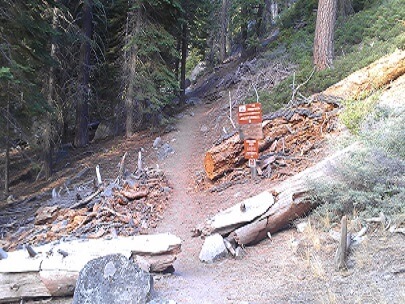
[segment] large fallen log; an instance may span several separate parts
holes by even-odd
[[[393,81],[405,73],[405,50],[398,50],[393,53],[383,57],[366,67],[357,71],[341,81],[325,90],[323,94],[327,96],[336,97],[342,99],[355,99],[365,95],[386,85]]]
[[[181,249],[181,240],[176,236],[169,234],[158,234],[154,235],[141,235],[127,238],[121,237],[110,240],[97,239],[91,240],[77,240],[69,242],[63,242],[36,247],[34,249],[38,254],[31,258],[25,250],[20,250],[8,253],[7,259],[0,260],[0,303],[7,303],[21,299],[67,296],[73,295],[76,282],[80,271],[88,261],[101,256],[119,253],[136,261],[144,261],[139,265],[145,270],[153,272],[159,272],[169,268],[173,268],[173,263]]]
[[[289,225],[292,221],[305,215],[316,206],[310,201],[310,192],[312,184],[324,178],[334,176],[336,165],[344,159],[348,157],[355,151],[360,149],[359,144],[353,144],[347,148],[334,154],[315,165],[288,179],[267,191],[268,192],[275,194],[275,203],[271,206],[267,212],[254,221],[233,231],[227,239],[235,242],[240,245],[250,245],[258,242],[266,238],[270,234],[277,232]]]

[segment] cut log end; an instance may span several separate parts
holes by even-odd
[[[204,159],[204,165],[206,173],[209,179],[212,180],[215,178],[214,169],[215,169],[213,157],[211,153],[209,152],[207,152]]]

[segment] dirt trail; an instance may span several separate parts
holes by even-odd
[[[199,262],[198,256],[202,241],[198,238],[191,238],[191,229],[197,225],[206,216],[201,199],[192,189],[191,179],[196,162],[202,163],[202,153],[203,147],[200,138],[200,127],[204,120],[206,107],[201,105],[189,110],[178,125],[178,131],[173,134],[171,143],[176,153],[169,157],[162,166],[168,177],[173,190],[170,204],[157,230],[161,232],[170,232],[180,237],[183,241],[182,250],[175,265],[176,271],[172,277],[156,282],[156,289],[161,294],[180,303],[226,303],[222,287],[219,281],[210,270],[214,265],[205,265]]]

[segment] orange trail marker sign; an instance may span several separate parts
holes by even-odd
[[[238,109],[238,122],[240,125],[249,124],[253,124],[262,123],[262,108],[260,103],[254,103],[252,104],[240,105]]]
[[[245,156],[244,154],[245,159],[258,159],[259,155],[259,145],[258,140],[253,139],[249,139],[244,141],[244,148]]]

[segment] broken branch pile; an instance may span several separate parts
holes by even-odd
[[[90,188],[85,187],[86,191],[81,192],[74,190],[61,197],[55,197],[45,206],[38,209],[34,217],[30,219],[30,223],[25,223],[18,229],[19,223],[14,223],[4,232],[3,247],[7,250],[13,250],[26,243],[35,244],[43,244],[60,239],[69,240],[77,238],[87,238],[92,239],[104,237],[131,236],[146,232],[148,228],[154,227],[161,218],[170,191],[166,177],[161,170],[153,169],[145,169],[139,176],[129,175],[122,186],[116,181],[106,185],[102,185],[91,192]],[[86,197],[80,197],[87,192]],[[18,209],[14,212],[19,213]]]

